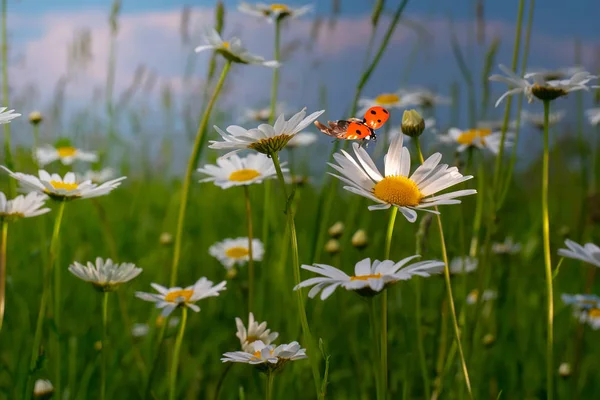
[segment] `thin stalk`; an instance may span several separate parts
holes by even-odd
[[[101,376],[100,399],[105,400],[106,396],[106,380],[107,358],[108,329],[108,298],[109,292],[103,292],[102,307],[102,323],[103,327],[102,342],[101,365]]]
[[[245,202],[247,222],[248,236],[248,258],[249,256],[248,265],[248,309],[250,313],[253,309],[254,299],[254,271],[253,248],[253,231],[252,218],[250,196],[249,191],[249,187],[246,185],[244,185]]]
[[[60,337],[61,333],[60,329],[61,323],[61,304],[60,300],[61,296],[61,271],[60,265],[53,265],[54,275],[54,323],[56,331],[55,356],[55,365],[54,365],[56,376],[54,383],[55,389],[55,394],[57,398],[61,398],[61,354]],[[60,225],[55,224],[51,245],[55,245],[55,248],[50,250],[55,254],[53,264],[59,264],[58,253],[59,249],[58,244],[58,240]],[[62,219],[66,202],[61,200],[59,207],[57,219],[63,220]]]
[[[219,79],[213,92],[198,128],[195,140],[187,167],[182,189],[174,247],[170,279],[170,287],[174,286],[176,282],[182,244],[183,234],[183,229],[186,215],[188,198],[191,184],[192,175],[198,161],[200,154],[202,138],[205,135],[211,112],[215,104],[231,65],[231,61],[228,60],[224,66]]]
[[[279,68],[274,68],[273,73],[271,91],[271,100],[270,107],[269,124],[273,124],[275,120],[275,114],[278,94],[279,78]],[[280,42],[281,20],[279,17],[275,22],[275,28],[274,51],[274,60],[280,62]]]
[[[166,328],[168,325],[168,317],[164,322],[164,323],[160,328],[158,338],[158,343],[156,351],[146,383],[144,399],[151,399],[151,388],[158,363],[160,356],[160,352],[163,344]]]
[[[371,328],[372,339],[376,346],[375,352],[378,354],[380,353],[380,344],[378,338],[379,336],[377,326],[376,311],[376,307],[375,300],[372,298],[368,299],[369,307],[369,324]],[[376,398],[379,400],[383,399],[382,386],[380,383],[381,379],[381,374],[377,365],[376,359],[372,361],[374,361],[373,365],[375,380],[376,394]]]
[[[1,28],[2,42],[2,82],[3,104],[7,108],[9,104],[8,68],[8,46],[7,23],[7,6],[8,0],[2,0],[2,24]],[[5,138],[4,149],[6,167],[11,170],[14,170],[14,166],[11,149],[11,123],[4,123],[4,134]],[[9,188],[8,192],[10,196],[14,195],[16,191],[16,183],[13,179],[9,179]]]
[[[272,400],[272,396],[273,382],[275,373],[271,372],[268,372],[267,375],[266,394],[266,400]]]
[[[61,224],[64,213],[65,202],[60,202],[56,217],[51,240],[48,264],[44,271],[42,294],[37,319],[30,359],[29,368],[27,372],[28,376],[25,387],[23,389],[22,398],[25,399],[32,390],[30,387],[32,374],[36,368],[41,341],[42,335],[43,325],[47,304],[51,279],[51,275],[55,260],[58,246],[58,242]],[[57,378],[54,382],[55,388],[55,393],[60,393],[56,390],[60,388],[60,370],[56,370]]]
[[[8,224],[4,219],[2,219],[1,226],[0,253],[0,331],[2,330],[5,308],[6,295],[5,291],[6,281],[6,254],[7,246]]]
[[[173,356],[171,366],[169,384],[169,400],[174,400],[176,397],[176,387],[178,366],[179,364],[180,352],[184,334],[187,318],[187,307],[182,307],[182,317],[179,328],[175,343],[174,348]]]
[[[380,382],[381,386],[381,394],[383,399],[387,399],[387,390],[388,386],[387,381],[388,368],[387,355],[387,344],[388,339],[387,334],[387,307],[388,299],[387,292],[385,289],[382,294],[381,309],[381,317],[380,344],[381,348],[380,355],[380,371],[381,377]],[[391,245],[394,227],[398,209],[397,207],[392,207],[389,218],[385,244],[385,260],[390,260]]]
[[[483,214],[485,183],[485,171],[483,157],[478,157],[477,179],[478,183],[477,191],[478,195],[476,201],[475,216],[473,226],[473,232],[469,252],[469,256],[475,258],[479,251],[479,238]]]
[[[291,202],[289,200],[286,186],[279,160],[278,153],[270,153],[278,178],[283,193],[285,197],[285,211],[287,218],[289,232],[292,251],[294,282],[295,286],[300,283],[300,270],[297,237],[294,219],[294,214]],[[320,389],[320,374],[319,367],[318,352],[312,337],[309,326],[306,314],[303,297],[302,289],[296,290],[297,295],[298,307],[303,334],[307,343],[307,347],[308,353],[313,355],[309,359],[311,365],[314,382],[318,400],[324,397]]]
[[[415,292],[415,315],[417,335],[417,344],[419,356],[419,360],[424,389],[425,399],[431,399],[430,382],[429,375],[427,369],[426,357],[423,340],[423,332],[421,323],[422,319],[421,288],[420,280],[416,279],[414,282]],[[425,237],[427,228],[426,224],[424,224],[423,220],[419,229],[416,235],[416,254],[422,255],[423,251],[423,241]],[[420,152],[420,145],[417,140],[417,147]]]
[[[493,183],[493,193],[496,194],[497,192],[501,171],[505,145],[506,134],[510,117],[511,106],[512,102],[512,96],[507,97],[501,132],[501,137],[498,154],[496,159]],[[511,69],[514,73],[517,67],[521,41],[521,35],[523,14],[524,4],[525,0],[519,0],[515,37],[513,47],[513,51]]]
[[[544,100],[544,145],[542,175],[542,205],[543,235],[545,270],[545,274],[547,290],[547,343],[546,354],[547,358],[546,379],[547,388],[546,399],[552,400],[553,396],[553,311],[553,290],[552,269],[550,247],[550,236],[548,202],[549,170],[549,123],[550,101]]]
[[[455,336],[461,361],[461,365],[469,398],[472,400],[473,397],[470,380],[467,366],[460,337],[460,332],[457,319],[455,306],[452,293],[452,288],[450,279],[449,264],[442,223],[440,214],[436,214],[440,238],[440,242],[444,266],[444,275],[449,303],[451,312]],[[420,147],[420,145],[416,145],[419,151],[419,158],[422,165],[424,160]],[[419,142],[419,138],[414,138],[415,142]],[[438,206],[434,207],[435,211],[438,211]]]

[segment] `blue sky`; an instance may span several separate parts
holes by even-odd
[[[10,81],[14,98],[20,99],[27,114],[32,107],[48,111],[54,104],[57,82],[68,76],[63,105],[67,115],[47,135],[60,135],[59,131],[69,130],[77,113],[95,111],[97,119],[88,118],[87,125],[77,128],[82,131],[98,129],[97,121],[103,121],[102,92],[106,77],[109,42],[108,19],[111,0],[9,0],[9,32],[11,40],[11,62]],[[211,24],[213,1],[155,0],[123,0],[118,41],[115,97],[119,98],[130,84],[138,67],[143,66],[156,83],[151,91],[136,94],[132,102],[152,130],[173,129],[177,137],[182,137],[181,124],[164,121],[163,113],[159,113],[161,93],[167,86],[172,92],[175,106],[179,113],[185,99],[198,94],[206,71],[207,54],[194,55],[192,47],[203,43],[197,34],[200,27]],[[429,33],[428,40],[420,45],[414,32],[404,26],[397,30],[379,66],[363,92],[368,97],[397,90],[401,86],[424,86],[447,95],[453,82],[461,84],[461,123],[465,123],[465,90],[459,70],[450,50],[450,20],[478,84],[485,52],[494,37],[502,40],[496,63],[510,64],[518,0],[485,0],[486,41],[484,45],[474,44],[474,0],[410,0],[404,17],[422,25]],[[321,106],[319,91],[325,86],[327,94],[327,119],[341,119],[350,102],[363,65],[370,30],[369,17],[373,0],[341,0],[341,14],[336,17],[336,26],[324,27],[316,43],[308,46],[308,38],[315,16],[330,16],[331,0],[316,0],[314,14],[290,22],[283,33],[283,45],[301,44],[283,65],[280,98],[293,109],[306,106],[311,110]],[[529,66],[550,68],[572,65],[574,61],[574,42],[580,40],[584,66],[595,73],[599,67],[600,32],[597,23],[600,7],[599,0],[582,0],[566,3],[562,0],[537,0]],[[254,66],[235,66],[221,104],[225,118],[232,123],[246,107],[261,107],[268,104],[271,70]],[[238,0],[226,0],[227,14],[225,36],[239,35],[250,50],[267,58],[272,57],[272,26],[254,18],[244,16],[235,10]],[[70,47],[76,32],[89,31],[91,36],[91,58],[85,68],[75,71],[67,61]],[[179,34],[180,13],[183,6],[194,2],[193,44],[182,46]],[[387,16],[382,18],[379,41],[399,0],[386,0]],[[184,67],[189,60],[193,61],[192,81],[182,81]],[[497,97],[505,87],[494,83],[492,97]],[[440,109],[441,124],[447,124],[449,111]],[[565,109],[573,106],[572,98],[560,103]],[[501,110],[490,110],[489,118],[499,117]],[[305,1],[287,0],[288,5],[304,5]],[[586,96],[585,105],[591,105],[591,96]],[[531,105],[532,111],[539,111],[539,105]]]

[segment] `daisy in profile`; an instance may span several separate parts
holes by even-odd
[[[580,260],[593,265],[600,268],[600,247],[592,243],[587,243],[583,246],[582,246],[568,239],[564,242],[568,249],[559,249],[558,254],[563,257]]]
[[[234,37],[228,41],[223,40],[216,30],[210,28],[205,30],[203,37],[207,43],[206,45],[198,46],[195,50],[197,53],[208,50],[213,50],[220,54],[228,60],[235,63],[260,65],[267,67],[276,68],[280,66],[280,63],[276,61],[267,61],[262,57],[251,54],[248,50],[243,47],[240,38]]]
[[[74,161],[94,162],[98,161],[98,155],[94,152],[89,152],[70,146],[60,146],[56,147],[49,145],[47,145],[36,149],[35,156],[37,161],[40,166],[44,166],[58,160],[64,165],[71,165]]]
[[[6,195],[0,191],[0,221],[14,221],[23,218],[28,218],[37,216],[50,212],[49,208],[45,207],[45,202],[48,198],[47,196],[36,192],[32,192],[25,195],[20,195],[11,200],[7,200]]]
[[[269,106],[265,107],[256,109],[246,109],[243,114],[240,123],[247,123],[251,122],[258,123],[268,123],[270,116],[271,111]],[[275,116],[287,112],[287,107],[282,103],[278,103],[275,108]]]
[[[104,260],[98,256],[94,263],[88,261],[85,265],[75,262],[68,267],[69,271],[76,276],[81,279],[92,284],[94,287],[103,292],[108,292],[116,290],[120,285],[133,279],[141,273],[142,269],[137,267],[131,263],[115,263],[110,259]]]
[[[534,77],[547,81],[556,80],[561,80],[568,79],[569,77],[581,72],[586,72],[583,68],[579,66],[573,66],[569,67],[566,67],[554,69],[539,68],[535,68],[528,70],[524,76],[527,79]]]
[[[539,130],[543,132],[544,126],[544,117],[543,113],[531,113],[526,111],[522,111],[521,116],[523,120]],[[561,110],[549,113],[549,127],[558,124],[562,120],[563,120],[566,114],[565,110]]]
[[[310,132],[301,132],[297,134],[287,142],[286,148],[291,149],[302,147],[307,147],[317,142],[318,138],[317,134]]]
[[[293,8],[281,3],[262,3],[262,2],[251,4],[243,1],[238,7],[238,10],[246,14],[266,19],[270,23],[290,18],[297,18],[313,10],[313,5],[308,5],[297,8]]]
[[[282,344],[276,347],[273,345],[264,343],[260,340],[257,340],[251,344],[250,352],[240,351],[223,353],[222,362],[229,362],[244,363],[256,366],[263,372],[269,372],[281,369],[286,363],[307,358],[306,350],[301,347],[298,342],[292,342],[288,344]]]
[[[408,265],[413,260],[421,256],[415,255],[396,262],[388,260],[381,261],[377,260],[371,262],[370,258],[363,259],[355,265],[354,275],[350,276],[341,270],[331,266],[322,264],[308,265],[302,265],[302,269],[317,273],[322,276],[308,279],[295,286],[293,290],[313,286],[307,295],[313,299],[319,292],[321,300],[327,299],[339,286],[347,290],[354,291],[363,296],[374,296],[389,286],[399,281],[408,280],[415,276],[428,277],[432,274],[440,273],[443,269],[445,263],[438,261],[423,261]]]
[[[491,249],[493,253],[498,254],[516,254],[520,252],[522,247],[520,243],[515,243],[511,236],[505,238],[504,242],[499,242],[493,243]]]
[[[522,78],[503,65],[498,66],[505,75],[493,75],[488,79],[495,81],[506,83],[511,88],[500,97],[496,103],[496,107],[500,104],[503,99],[510,95],[523,93],[531,104],[535,97],[543,101],[550,101],[560,97],[565,96],[572,91],[585,90],[589,90],[588,83],[598,78],[585,71],[572,72],[568,75],[563,76],[560,80],[550,79],[554,77],[545,72],[538,72],[528,73]]]
[[[468,295],[466,300],[467,304],[472,305],[476,303],[477,303],[479,296],[479,292],[477,289],[473,289]],[[491,290],[488,289],[483,292],[482,301],[484,302],[492,300],[497,298],[497,294],[495,291]]]
[[[417,106],[423,108],[429,108],[438,105],[448,105],[452,103],[451,98],[441,95],[437,94],[429,89],[422,88],[418,88],[406,89],[402,89],[398,92],[401,94],[404,104],[408,106]]]
[[[580,323],[585,323],[589,325],[594,331],[600,329],[600,308],[589,308],[591,309],[586,309],[575,313],[576,317],[578,317]]]
[[[500,146],[502,135],[500,131],[493,131],[490,129],[480,128],[465,130],[461,130],[457,128],[450,128],[446,135],[438,135],[438,139],[441,143],[457,145],[456,151],[462,152],[468,149],[486,149],[494,154],[498,154]],[[514,135],[512,132],[505,132],[505,147],[511,146]]]
[[[405,107],[410,104],[406,103],[401,95],[401,91],[398,91],[394,93],[384,93],[380,94],[374,98],[360,98],[358,104],[359,108],[358,113],[361,119],[364,114],[372,107],[376,106],[380,106],[385,108],[389,110],[396,108],[397,109]]]
[[[246,157],[242,158],[235,154],[227,158],[220,158],[216,160],[217,165],[210,165],[208,164],[203,167],[198,169],[198,172],[211,176],[199,181],[202,182],[212,182],[223,189],[227,189],[236,186],[241,186],[262,183],[265,179],[276,178],[276,171],[272,162],[266,155],[260,154],[250,154]],[[282,170],[287,173],[287,168]]]
[[[567,305],[569,305],[579,310],[584,309],[600,308],[600,297],[595,295],[587,294],[562,294],[561,297],[563,302]]]
[[[249,242],[247,237],[241,237],[233,239],[226,239],[220,242],[213,244],[209,249],[209,254],[218,259],[221,264],[227,269],[230,269],[236,265],[243,265],[247,263],[249,259]],[[254,261],[261,261],[264,254],[264,247],[262,243],[259,239],[253,239],[252,244],[252,253]]]
[[[593,108],[585,111],[586,117],[587,115],[588,120],[591,125],[596,126],[600,125],[600,107],[598,108]]]
[[[236,323],[237,331],[236,335],[239,339],[242,350],[246,352],[252,352],[253,345],[256,341],[260,341],[265,345],[269,345],[280,335],[276,332],[270,332],[270,329],[267,329],[267,322],[261,322],[260,324],[255,320],[252,311],[249,315],[248,327],[246,327],[241,319],[236,317],[235,321]]]
[[[330,174],[347,184],[344,189],[372,200],[378,204],[369,206],[369,210],[380,210],[387,209],[393,206],[399,209],[409,222],[416,221],[418,210],[436,213],[431,207],[450,204],[460,204],[458,197],[475,194],[476,190],[461,190],[433,196],[436,193],[472,178],[459,173],[457,168],[440,163],[442,157],[440,153],[436,153],[431,156],[410,175],[410,154],[407,148],[403,146],[403,134],[392,139],[387,155],[384,157],[385,175],[381,174],[364,148],[360,147],[357,142],[352,144],[356,159],[343,150],[333,155],[337,164],[328,164],[341,174]]]
[[[105,182],[111,179],[116,175],[115,171],[111,168],[106,168],[99,170],[89,170],[85,173],[81,179],[83,182],[88,180],[96,184],[100,184]]]
[[[14,172],[3,166],[0,167],[9,173],[9,175],[17,180],[22,190],[29,193],[34,192],[47,195],[54,200],[63,201],[78,199],[91,198],[106,195],[119,186],[126,177],[121,177],[104,183],[100,185],[94,184],[90,181],[77,181],[75,174],[71,172],[62,177],[57,174],[50,174],[44,170],[40,170],[38,176]]]
[[[467,256],[463,257],[456,257],[450,262],[449,269],[451,274],[458,274],[469,273],[474,271],[478,268],[478,263],[477,259],[470,257]]]
[[[0,107],[0,124],[4,124],[9,123],[14,119],[20,116],[22,115],[14,112],[14,110],[10,110],[9,111],[7,107]]]
[[[225,132],[215,125],[215,128],[224,141],[210,141],[209,148],[227,150],[232,150],[231,152],[224,155],[225,157],[245,149],[252,149],[264,154],[270,155],[278,152],[284,148],[293,137],[315,121],[325,110],[318,111],[306,116],[306,107],[286,121],[283,114],[278,117],[274,125],[264,124],[259,125],[258,128],[248,130],[240,126],[232,125],[227,128]]]
[[[156,308],[162,309],[162,316],[166,317],[172,313],[177,307],[187,307],[196,312],[200,312],[200,308],[195,303],[200,300],[209,297],[219,296],[221,290],[225,290],[226,282],[225,280],[214,286],[213,282],[204,277],[197,281],[194,285],[184,288],[177,287],[171,288],[167,288],[153,282],[151,285],[158,293],[157,294],[141,292],[136,292],[135,296],[143,300],[156,303]]]

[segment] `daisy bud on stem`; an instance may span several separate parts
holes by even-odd
[[[330,254],[332,255],[337,254],[339,253],[341,249],[339,241],[335,239],[331,239],[326,243],[325,247],[325,251]]]
[[[368,244],[368,238],[366,232],[362,229],[358,229],[353,235],[351,239],[351,243],[355,248],[363,250]]]
[[[413,109],[404,111],[402,119],[401,128],[402,132],[406,135],[410,137],[419,137],[423,132],[425,128],[425,121],[417,111]]]
[[[52,398],[54,392],[54,388],[52,384],[49,380],[38,379],[35,383],[33,392],[33,396],[35,399],[46,400]]]
[[[43,116],[41,112],[37,111],[34,111],[29,114],[29,121],[33,126],[40,124],[43,120]]]
[[[336,239],[342,236],[344,231],[344,223],[340,221],[338,221],[333,225],[329,228],[328,233],[332,238]]]

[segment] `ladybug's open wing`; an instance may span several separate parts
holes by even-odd
[[[314,122],[315,126],[323,133],[329,136],[341,139],[344,139],[346,134],[347,129],[350,122],[343,120],[337,121],[328,121],[328,126],[325,125],[317,121]]]
[[[389,118],[389,112],[383,107],[378,106],[374,106],[367,110],[364,116],[364,121],[367,126],[374,130],[378,129],[386,123]]]

